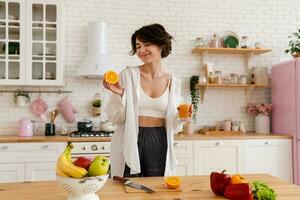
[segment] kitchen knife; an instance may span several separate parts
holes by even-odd
[[[118,176],[114,176],[113,179],[114,180],[124,184],[125,185],[133,188],[142,190],[148,193],[152,193],[155,192],[151,189],[143,185],[135,183],[130,180],[129,179]]]

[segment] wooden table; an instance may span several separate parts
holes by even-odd
[[[145,193],[126,193],[123,185],[120,184],[111,180],[108,180],[104,187],[98,192],[98,194],[102,200],[147,200],[151,199],[158,200],[198,200],[225,199],[224,197],[216,196],[211,192],[209,181],[209,176],[185,176],[187,177],[182,177],[181,192],[156,192],[151,194]],[[0,184],[0,199],[10,200],[14,199],[15,200],[67,200],[67,193],[65,193],[55,180],[50,182],[15,183],[8,183]],[[254,174],[252,175],[244,175],[249,181],[260,180],[267,184],[275,190],[278,200],[300,200],[300,187],[292,184],[287,183],[279,179],[266,174]],[[154,177],[152,178],[144,178],[148,181],[152,181],[161,185],[162,177]]]

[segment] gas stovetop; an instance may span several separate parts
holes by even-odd
[[[70,137],[112,137],[113,133],[113,132],[96,131],[95,131],[74,131],[70,133]]]

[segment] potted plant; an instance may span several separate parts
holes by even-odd
[[[198,108],[199,98],[199,91],[196,87],[196,86],[199,81],[199,76],[192,76],[190,79],[190,88],[191,102],[193,106],[193,120],[196,121],[196,117]]]
[[[97,116],[101,114],[101,99],[95,99],[92,103],[92,109],[94,116]]]
[[[299,31],[292,33],[292,35],[287,38],[290,38],[289,44],[289,48],[285,50],[286,53],[290,53],[292,56],[296,58],[296,57],[300,57],[300,29],[297,30]]]
[[[269,134],[270,132],[270,116],[272,109],[272,104],[267,103],[263,103],[257,104],[249,103],[246,108],[246,112],[247,112],[255,116],[255,132],[259,134]]]

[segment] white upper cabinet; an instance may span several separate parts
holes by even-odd
[[[25,31],[26,26],[25,15],[25,1],[22,0],[0,1],[0,85],[25,85],[25,71],[26,43],[25,45],[26,37]]]
[[[48,85],[58,86],[64,84],[63,39],[62,0],[10,0],[0,1],[0,85],[41,85],[50,86]],[[9,47],[7,52],[7,45]]]

